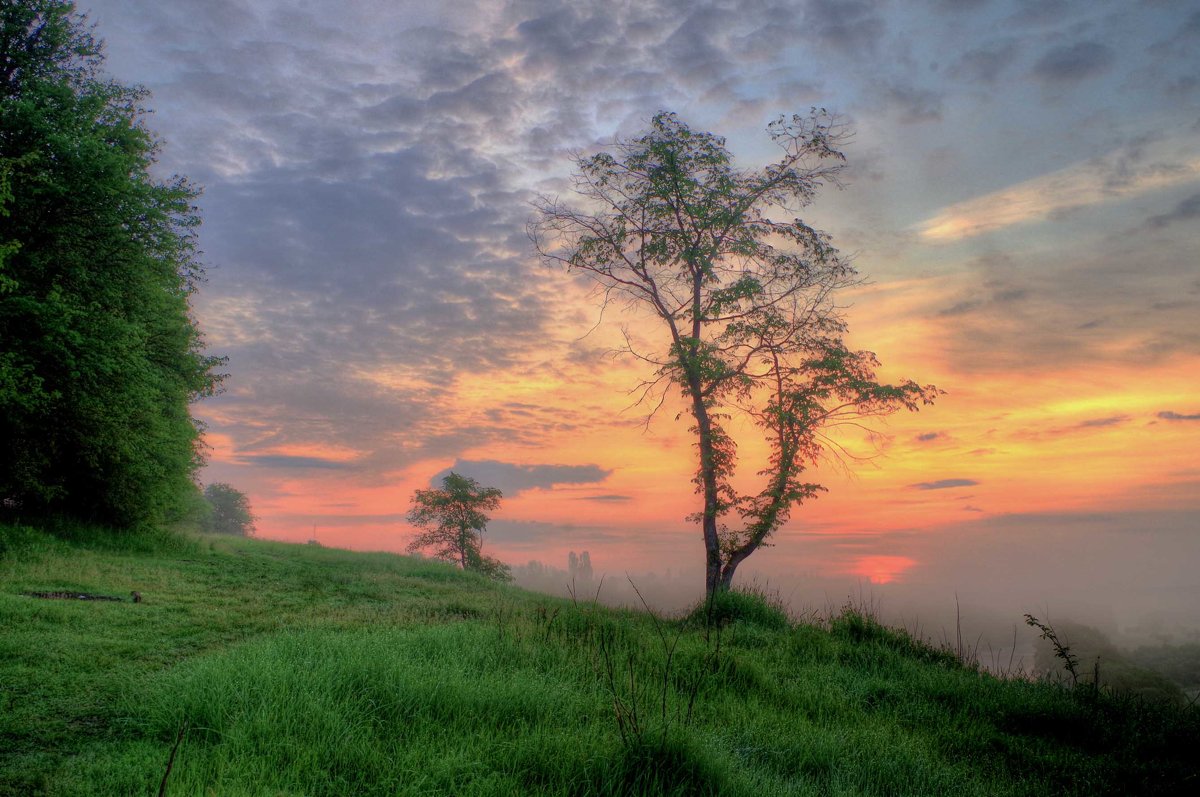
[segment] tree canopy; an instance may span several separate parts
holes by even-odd
[[[0,461],[0,497],[6,506],[30,513],[65,514],[117,525],[162,521],[177,515],[196,491],[193,477],[201,462],[200,427],[189,414],[189,402],[218,389],[220,359],[206,354],[188,303],[201,275],[196,238],[198,189],[181,176],[159,181],[151,172],[160,144],[144,124],[146,91],[118,84],[102,74],[102,47],[72,3],[55,0],[7,0],[0,7],[0,327],[0,435],[7,453]]]
[[[442,487],[415,491],[407,519],[421,530],[408,546],[409,551],[416,552],[431,549],[433,557],[458,564],[465,570],[470,570],[503,580],[511,579],[509,567],[496,559],[481,554],[483,533],[490,518],[484,513],[499,508],[502,494],[498,488],[483,487],[474,479],[451,472],[442,479]]]
[[[588,206],[582,210],[552,198],[543,198],[528,232],[542,258],[588,276],[601,287],[605,301],[620,297],[646,310],[656,322],[657,350],[626,349],[655,370],[642,386],[646,398],[673,384],[680,392],[693,419],[697,453],[696,488],[703,501],[697,514],[706,550],[706,592],[730,588],[736,568],[786,522],[792,508],[825,489],[805,476],[831,442],[829,428],[933,401],[938,389],[908,381],[894,385],[878,383],[874,353],[849,349],[844,340],[848,325],[834,300],[837,292],[860,282],[853,265],[834,248],[829,236],[797,217],[823,184],[836,179],[845,159],[839,148],[845,131],[830,114],[815,110],[808,115],[779,118],[768,130],[783,155],[762,169],[737,169],[722,137],[692,130],[672,112],[655,115],[648,132],[591,157],[577,156],[574,188]],[[738,446],[727,430],[731,412],[746,412],[760,427],[771,452],[761,491],[744,495],[733,486]]]
[[[255,530],[255,517],[252,513],[248,497],[240,491],[226,483],[214,482],[204,487],[203,496],[206,506],[199,525],[203,530],[212,533],[228,534],[238,536],[252,536]]]

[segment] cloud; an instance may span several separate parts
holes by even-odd
[[[1048,372],[1077,367],[1079,362],[1110,363],[1138,369],[1160,364],[1172,356],[1193,356],[1200,344],[1200,304],[1197,300],[1193,245],[1188,236],[1154,236],[1158,243],[1151,246],[1146,237],[1121,228],[1117,222],[1106,230],[1094,230],[1068,247],[1024,246],[1018,241],[1007,254],[1001,249],[964,262],[965,272],[952,290],[937,292],[921,309],[939,341],[938,347],[959,373]]]
[[[998,236],[979,243],[1010,258],[985,267],[940,254],[924,261],[949,279],[924,316],[952,333],[933,337],[963,369],[1050,368],[1106,357],[1135,335],[1156,353],[1195,347],[1196,323],[1186,307],[1150,314],[1153,304],[1183,298],[1192,263],[1185,234],[1149,235],[1161,226],[1185,233],[1190,206],[1173,204],[1195,187],[1152,205],[1150,191],[1196,178],[1194,138],[1119,147],[1121,131],[1190,131],[1187,105],[1162,93],[1192,85],[1182,41],[1166,51],[1153,45],[1196,23],[1158,6],[1105,11],[1030,0],[1016,25],[1002,4],[948,0],[912,5],[876,0],[757,0],[705,3],[688,0],[393,3],[382,0],[297,6],[276,0],[216,0],[196,5],[137,0],[92,0],[115,78],[153,89],[151,127],[166,141],[157,174],[186,174],[206,186],[199,243],[211,268],[195,307],[216,353],[230,356],[228,393],[196,405],[213,437],[231,441],[216,451],[210,474],[243,474],[272,496],[272,479],[297,492],[353,466],[354,483],[391,485],[416,462],[458,463],[475,452],[533,463],[577,462],[573,455],[537,452],[561,446],[568,430],[616,422],[594,408],[514,401],[486,381],[504,373],[570,379],[587,366],[567,358],[562,283],[532,262],[523,227],[534,192],[565,192],[569,150],[592,151],[615,134],[635,134],[659,108],[677,109],[691,124],[727,135],[742,166],[773,155],[761,125],[773,114],[821,104],[852,117],[859,136],[849,154],[853,165],[871,164],[871,184],[838,212],[838,192],[825,192],[812,210],[846,244],[839,226],[879,231],[870,242],[845,247],[884,263],[876,242],[913,239],[896,225],[931,217],[920,241],[955,241],[1123,198],[1147,196],[1126,218],[1164,217],[1104,248],[1075,234],[1017,252]],[[597,486],[617,460],[596,460],[592,471],[499,472],[509,492],[578,483],[580,500],[626,507]],[[1029,107],[1030,83],[1070,94],[1071,101],[1014,116],[1012,107]],[[271,459],[279,452],[322,453],[354,451],[348,464],[323,457]],[[1113,19],[1139,18],[1118,49]],[[1163,80],[1142,80],[1137,67],[1161,64]],[[1053,174],[1030,175],[1108,151]],[[1083,334],[1074,327],[1099,318],[1104,324]]]
[[[1006,23],[1024,28],[1034,28],[1049,25],[1061,24],[1073,0],[1017,0],[1011,4],[1016,6]]]
[[[262,454],[258,455],[240,455],[235,458],[239,463],[259,467],[290,469],[317,469],[346,470],[355,468],[354,463],[315,456],[302,456]]]
[[[1154,229],[1163,229],[1176,222],[1183,221],[1190,221],[1200,218],[1200,192],[1191,195],[1180,201],[1176,207],[1170,212],[1149,217],[1145,223],[1147,227]]]
[[[606,2],[441,3],[399,7],[385,1],[303,10],[273,0],[215,0],[191,11],[170,3],[98,1],[96,17],[118,76],[151,85],[159,113],[150,121],[167,142],[160,165],[206,185],[202,239],[210,277],[195,306],[215,352],[230,357],[228,392],[199,406],[211,429],[235,436],[240,447],[343,443],[360,451],[364,478],[384,479],[387,472],[425,458],[458,456],[467,446],[520,439],[531,444],[551,439],[575,422],[571,409],[541,408],[532,418],[518,408],[494,407],[488,417],[466,418],[452,400],[456,381],[489,370],[541,368],[562,294],[545,289],[556,277],[532,261],[523,229],[535,187],[567,172],[567,152],[639,127],[659,108],[678,106],[715,85],[727,86],[730,107],[760,101],[756,69],[774,68],[780,53],[795,43],[802,16],[772,1],[746,8],[670,0],[615,6]]]
[[[438,486],[443,478],[452,471],[476,480],[485,486],[496,487],[509,497],[530,489],[548,489],[561,484],[588,484],[601,482],[609,476],[612,471],[603,469],[596,465],[520,465],[491,460],[456,460],[454,465],[436,474],[431,480],[431,485]]]
[[[954,12],[965,11],[973,11],[987,4],[991,0],[934,0],[934,4],[941,8]]]
[[[873,53],[877,50],[886,31],[886,22],[875,3],[862,0],[810,0],[804,11],[804,33],[818,46],[829,47],[845,54],[860,58]]]
[[[365,526],[393,526],[408,525],[406,513],[360,514],[349,512],[344,514],[324,513],[281,513],[274,516],[276,520],[292,527],[305,528],[314,526],[322,530],[333,527],[342,528],[349,528]]]
[[[950,71],[953,75],[974,83],[993,85],[1013,62],[1019,51],[1019,44],[1014,40],[1005,40],[969,50],[961,55],[951,66]]]
[[[1193,75],[1184,75],[1168,80],[1163,87],[1164,94],[1176,100],[1181,100],[1191,96],[1200,86],[1200,79]]]
[[[1101,74],[1109,69],[1116,59],[1114,51],[1106,45],[1095,42],[1077,42],[1070,45],[1063,45],[1052,48],[1035,63],[1032,73],[1035,77],[1047,84],[1057,84],[1074,83]]]
[[[1200,413],[1188,414],[1182,414],[1172,411],[1162,411],[1157,414],[1158,418],[1170,421],[1200,421]]]
[[[877,90],[884,108],[897,111],[901,123],[909,124],[942,120],[943,102],[944,96],[939,92],[910,85],[892,82]]]
[[[631,496],[616,494],[603,494],[605,495],[584,496],[578,497],[572,500],[591,501],[605,503],[615,503],[631,501]]]
[[[1097,428],[1108,427],[1122,424],[1131,419],[1126,415],[1120,415],[1086,420],[1078,424],[1076,428]]]
[[[1183,25],[1180,32],[1183,34],[1195,37],[1200,37],[1200,11],[1194,11],[1188,18],[1187,22]]]
[[[920,442],[927,442],[942,438],[946,435],[942,432],[929,432],[917,435],[915,439]]]
[[[1022,302],[1030,296],[1029,290],[1021,287],[1015,287],[1000,280],[991,280],[979,290],[973,290],[971,298],[958,301],[951,305],[938,310],[937,315],[941,317],[953,317],[973,313],[983,308],[998,309],[1002,312],[1011,312],[1014,304]]]
[[[1043,220],[1066,211],[1144,194],[1173,185],[1200,178],[1200,155],[1192,143],[1181,141],[1163,141],[1148,145],[1136,143],[1103,156],[1080,163],[977,197],[948,206],[916,227],[920,238],[928,242],[948,242],[979,235],[1019,224]]]
[[[979,484],[977,480],[958,478],[951,478],[928,482],[923,482],[909,485],[909,489],[926,490],[936,490],[972,486]]]
[[[587,544],[600,545],[623,542],[627,538],[621,532],[609,527],[553,523],[538,521],[507,520],[500,518],[490,522],[488,526],[488,535],[491,540],[511,545],[524,546],[535,552],[543,550],[546,543],[559,544],[569,540],[571,544]]]

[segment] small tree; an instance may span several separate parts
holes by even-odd
[[[510,568],[502,562],[481,553],[483,534],[489,518],[485,513],[499,507],[502,494],[498,488],[481,487],[476,480],[452,472],[443,478],[441,489],[416,490],[406,519],[421,530],[407,548],[411,553],[431,548],[435,558],[458,563],[463,569],[481,573],[489,577],[504,580],[511,579]]]
[[[201,528],[206,532],[246,536],[251,536],[255,529],[255,517],[251,511],[248,497],[240,491],[228,484],[217,482],[205,487],[203,494],[209,510],[202,519]]]
[[[877,360],[872,352],[850,350],[843,342],[847,327],[834,300],[836,291],[859,283],[854,267],[831,245],[829,236],[798,219],[779,219],[808,205],[824,181],[835,180],[845,158],[837,148],[845,133],[827,113],[814,111],[807,117],[782,118],[770,126],[770,135],[784,152],[778,161],[758,170],[735,169],[723,138],[692,130],[671,113],[659,113],[644,136],[617,142],[612,151],[576,159],[575,189],[590,205],[586,212],[544,197],[528,230],[538,252],[548,261],[585,274],[598,284],[606,301],[615,296],[645,310],[657,323],[660,346],[650,352],[627,350],[656,370],[643,384],[643,398],[664,394],[660,386],[674,384],[681,392],[693,420],[698,460],[695,482],[703,502],[694,517],[701,525],[706,554],[706,592],[730,588],[736,568],[786,521],[792,507],[825,489],[803,477],[831,440],[822,433],[831,427],[931,402],[938,390],[909,381],[890,386],[876,381]],[[758,494],[739,494],[731,482],[736,464],[736,444],[724,425],[733,410],[745,411],[763,431],[771,453]]]

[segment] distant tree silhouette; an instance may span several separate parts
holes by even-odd
[[[589,553],[585,551],[578,555],[574,551],[570,551],[568,557],[568,574],[572,580],[578,579],[586,581],[593,579],[593,571]]]

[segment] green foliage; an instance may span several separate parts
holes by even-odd
[[[945,648],[937,648],[916,639],[903,630],[889,627],[881,623],[871,612],[846,604],[839,613],[829,619],[829,631],[834,638],[845,640],[853,644],[851,655],[861,662],[885,662],[896,656],[956,669],[966,666],[953,651]]]
[[[1028,624],[1042,630],[1035,652],[1035,669],[1050,680],[1061,680],[1064,670],[1073,687],[1083,686],[1092,691],[1105,690],[1175,703],[1183,702],[1182,682],[1172,680],[1167,674],[1147,666],[1138,660],[1138,651],[1131,655],[1123,652],[1099,629],[1072,621],[1059,622],[1052,627],[1026,614]]]
[[[19,524],[1,524],[0,529],[0,557],[19,555],[19,552],[36,547],[44,542],[42,533],[36,528]]]
[[[1189,643],[1142,646],[1134,650],[1130,655],[1131,660],[1137,665],[1162,674],[1177,685],[1195,690],[1200,687],[1200,643],[1190,642]]]
[[[657,370],[642,386],[644,400],[675,386],[694,420],[697,460],[695,483],[703,502],[693,517],[701,526],[706,552],[706,592],[730,588],[736,568],[786,522],[793,507],[816,496],[825,488],[806,479],[806,472],[833,443],[825,434],[832,428],[932,402],[940,391],[908,380],[892,386],[877,382],[875,354],[846,347],[847,326],[835,301],[836,292],[859,283],[851,263],[833,247],[828,236],[796,217],[825,182],[835,181],[845,158],[837,148],[845,133],[833,117],[816,109],[807,117],[782,118],[770,126],[770,137],[784,152],[779,160],[760,169],[738,169],[720,136],[692,130],[671,112],[658,113],[644,136],[616,142],[613,151],[576,159],[576,190],[596,212],[584,212],[545,198],[528,230],[539,253],[550,262],[589,276],[602,288],[605,301],[619,297],[643,308],[659,321],[657,349],[629,352]],[[759,493],[741,493],[734,487],[738,445],[726,428],[732,412],[742,411],[759,426],[771,453]]]
[[[1080,674],[1079,670],[1080,662],[1079,657],[1073,652],[1065,640],[1060,638],[1054,627],[1027,613],[1025,617],[1026,624],[1040,631],[1039,639],[1047,643],[1049,648],[1043,647],[1038,651],[1042,653],[1041,660],[1037,663],[1042,672],[1050,672],[1045,659],[1047,650],[1057,659],[1062,662],[1062,667],[1070,677],[1072,687],[1079,686]],[[1098,682],[1094,681],[1093,686],[1098,688]]]
[[[509,566],[481,552],[483,534],[489,519],[485,512],[499,508],[502,493],[497,488],[483,487],[475,480],[452,472],[443,478],[441,489],[415,490],[407,520],[421,530],[407,548],[413,553],[432,548],[434,557],[445,561],[458,563],[463,569],[473,571],[494,579],[507,581],[512,578]]]
[[[248,496],[226,483],[216,482],[206,486],[203,492],[207,511],[203,513],[200,522],[201,529],[207,532],[243,536],[251,536],[255,529],[254,523],[255,517],[251,511]]]
[[[784,631],[793,625],[786,608],[778,598],[760,590],[740,588],[716,592],[692,609],[687,616],[688,624],[705,627],[730,625],[735,622],[773,631]]]
[[[162,183],[149,174],[159,146],[143,123],[145,91],[116,84],[101,75],[101,47],[71,3],[54,0],[15,0],[0,7],[0,207],[0,439],[5,440],[6,456],[0,462],[0,500],[28,515],[63,514],[121,526],[176,518],[193,489],[192,476],[200,463],[198,426],[189,415],[189,401],[216,390],[218,359],[206,356],[188,302],[200,275],[195,238],[197,189],[180,176]]]
[[[0,555],[36,558],[41,555],[64,551],[68,547],[83,551],[115,553],[125,555],[195,555],[200,549],[195,539],[162,526],[143,525],[132,529],[80,522],[59,516],[39,519],[35,525],[0,522]]]

